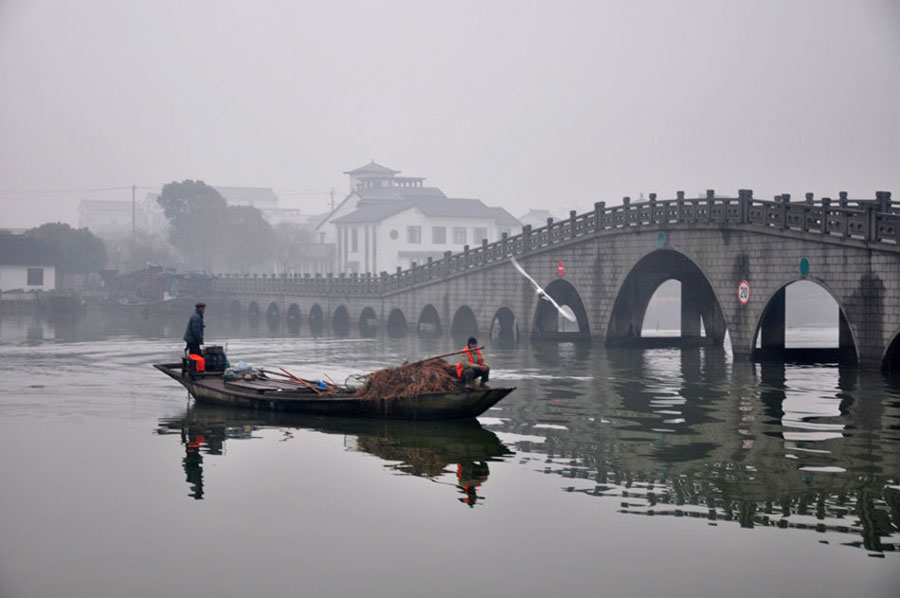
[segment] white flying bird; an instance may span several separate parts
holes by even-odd
[[[510,257],[510,259],[515,268],[524,276],[528,279],[535,288],[537,295],[542,299],[549,301],[558,311],[563,317],[573,322],[577,321],[575,314],[569,306],[561,306],[551,297],[545,291],[521,266],[514,257]]]

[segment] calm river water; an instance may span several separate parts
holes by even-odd
[[[172,320],[120,319],[93,312],[76,320],[52,322],[24,316],[0,318],[0,488],[0,597],[262,596],[898,596],[900,588],[900,383],[827,365],[810,367],[734,363],[724,350],[607,350],[590,346],[486,343],[494,385],[514,385],[518,389],[476,423],[417,424],[280,417],[193,407],[182,388],[149,365],[178,357],[186,315]],[[450,340],[310,338],[208,315],[207,341],[227,345],[230,359],[343,381],[347,376],[454,349]]]

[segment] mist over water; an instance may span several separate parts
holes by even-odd
[[[240,595],[383,596],[460,595],[588,595],[891,595],[900,587],[896,560],[900,542],[900,384],[879,376],[826,364],[807,366],[735,363],[727,351],[708,349],[607,350],[593,345],[486,341],[492,384],[517,389],[477,422],[413,423],[298,417],[195,407],[181,387],[149,366],[179,357],[185,318],[148,319],[91,312],[79,319],[50,321],[28,316],[0,317],[0,359],[6,372],[0,411],[0,595],[79,596]],[[228,358],[334,380],[457,348],[449,339],[316,338],[209,312],[207,342],[228,345]]]

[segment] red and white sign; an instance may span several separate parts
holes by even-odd
[[[751,291],[750,284],[746,280],[742,280],[738,286],[738,298],[741,304],[745,305],[749,302]]]
[[[564,265],[562,261],[559,261],[557,267],[557,272],[559,276],[563,276],[565,272],[565,270]]]

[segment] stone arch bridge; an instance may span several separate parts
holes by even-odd
[[[643,317],[654,291],[666,280],[681,281],[681,343],[721,344],[728,334],[735,359],[785,354],[785,287],[802,279],[821,285],[839,306],[840,355],[868,368],[900,368],[900,211],[887,192],[878,192],[874,200],[829,199],[793,201],[786,194],[771,201],[755,199],[749,190],[741,190],[738,197],[718,197],[710,190],[704,198],[657,200],[653,193],[648,201],[608,207],[601,201],[590,211],[535,229],[525,226],[521,233],[406,269],[374,276],[219,275],[214,282],[214,301],[229,312],[285,323],[295,331],[305,328],[312,334],[371,335],[514,335],[563,340],[587,337],[608,345],[641,343]],[[552,297],[575,310],[577,326],[560,319],[555,311],[510,264],[513,255]]]

